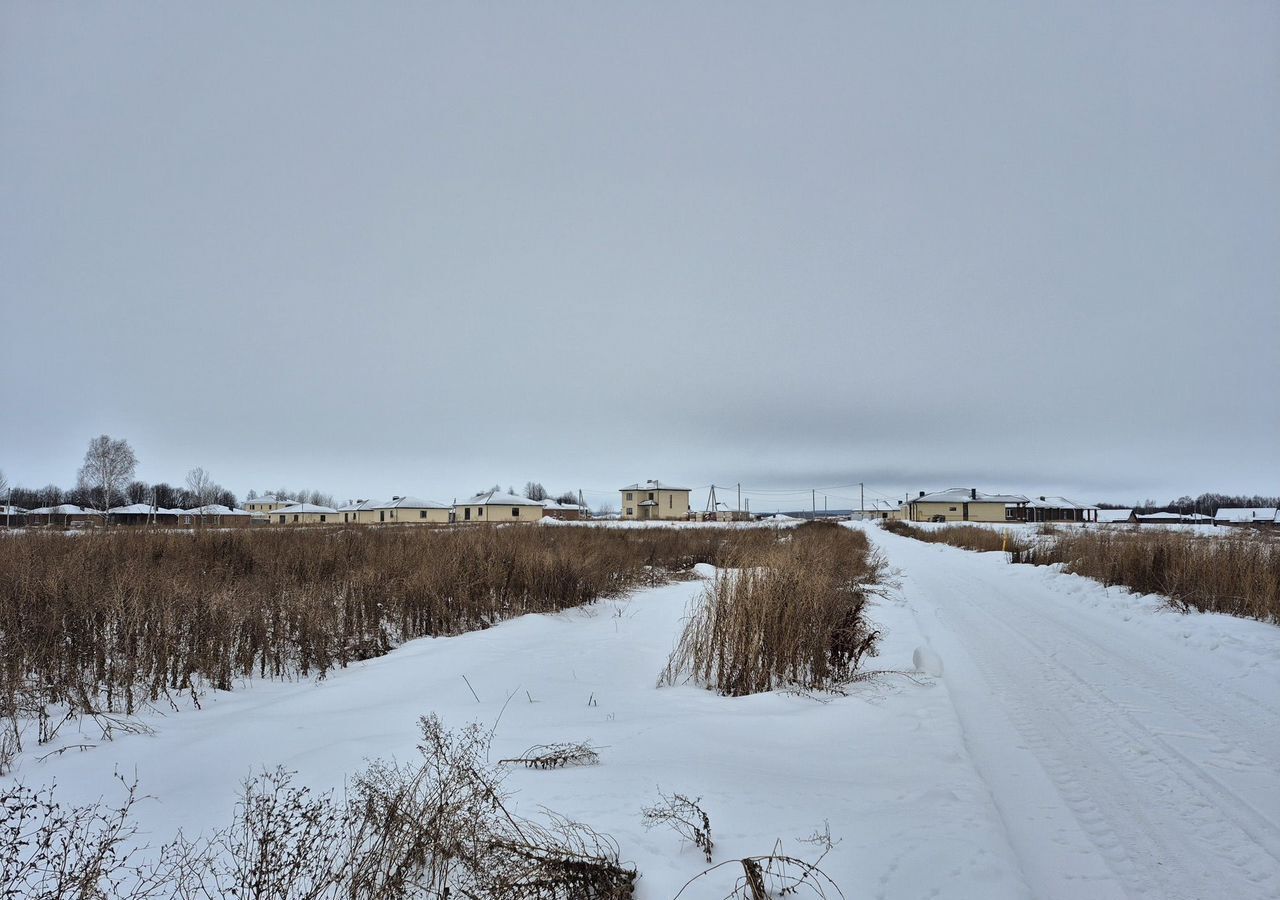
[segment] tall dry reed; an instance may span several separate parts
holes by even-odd
[[[922,528],[900,520],[882,520],[881,527],[886,531],[930,543],[941,543],[958,548],[979,551],[1002,551],[1016,553],[1026,549],[1028,543],[1022,536],[1008,529],[987,528],[975,525],[949,525],[938,528]]]
[[[1177,608],[1226,613],[1280,624],[1280,545],[1253,532],[1229,532],[1225,535],[1201,535],[1178,531],[1154,530],[1064,529],[1022,553],[1022,561],[1039,565],[1061,563],[1066,571],[1096,579],[1105,584],[1123,586],[1139,592],[1165,595]]]
[[[746,556],[777,542],[772,530],[690,529],[629,530],[569,527],[405,528],[284,529],[184,533],[123,530],[75,535],[38,533],[7,535],[0,543],[0,715],[15,726],[2,740],[18,740],[18,718],[46,716],[48,707],[66,707],[77,713],[135,712],[139,706],[210,687],[229,690],[238,678],[314,676],[386,652],[402,641],[426,635],[448,635],[486,627],[522,613],[558,611],[665,579],[696,564]]]
[[[863,659],[875,653],[878,636],[866,618],[867,605],[882,577],[884,565],[862,532],[816,523],[796,528],[792,538],[767,551],[731,560],[732,569],[721,572],[699,597],[660,681],[667,684],[690,681],[711,687],[724,695],[739,696],[781,688],[827,690],[839,687],[856,674]]]

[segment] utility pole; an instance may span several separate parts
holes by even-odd
[[[864,485],[861,481],[859,484],[860,490],[860,518],[865,518],[865,489]]]
[[[828,499],[827,495],[824,495],[824,512],[825,514],[828,510]]]
[[[740,485],[740,481],[737,485],[737,508],[740,513],[742,508],[741,483]]]
[[[816,518],[816,489],[811,489],[811,507],[813,516]]]

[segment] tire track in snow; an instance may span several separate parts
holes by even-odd
[[[1274,729],[1276,710],[1238,690],[1214,694],[1145,645],[1136,653],[1121,634],[1087,629],[1075,601],[1053,604],[1054,589],[1041,578],[1025,582],[1015,569],[963,551],[875,534],[891,561],[903,569],[906,596],[922,617],[922,627],[942,646],[949,676],[965,674],[946,653],[966,655],[982,684],[952,689],[965,728],[991,731],[990,716],[1002,715],[1056,790],[1058,802],[1069,812],[1128,896],[1157,898],[1280,897],[1280,837],[1271,800],[1280,795],[1280,770]],[[1032,779],[1007,779],[999,769],[1007,762],[990,741],[974,740],[970,746],[1012,833],[1009,840],[1022,855],[1041,856],[1057,843],[1066,863],[1077,850],[1052,810],[1039,817],[1034,810],[1045,799],[1017,795]],[[1062,896],[1066,882],[1035,884],[1035,873],[1053,872],[1042,857],[1023,864],[1040,896]],[[1189,739],[1209,744],[1205,759],[1174,744]],[[1226,782],[1237,775],[1259,788],[1249,798]],[[1204,652],[1169,644],[1165,649],[1188,655]],[[1219,757],[1230,760],[1219,775],[1211,771]]]

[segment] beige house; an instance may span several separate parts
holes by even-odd
[[[274,495],[268,494],[261,497],[246,501],[242,507],[254,517],[264,517],[279,509],[294,505],[295,501],[284,499],[277,499]]]
[[[362,512],[382,523],[405,524],[447,524],[451,521],[452,506],[418,498],[397,496],[386,502],[377,504]]]
[[[470,523],[483,523],[498,524],[514,522],[529,522],[541,519],[544,511],[542,503],[515,495],[496,491],[480,493],[454,505],[454,521],[459,524]]]
[[[306,503],[298,503],[275,509],[269,515],[269,520],[272,525],[305,525],[341,523],[341,514],[334,508]]]
[[[340,515],[340,522],[344,524],[371,523],[375,522],[379,519],[373,510],[380,505],[381,501],[365,499],[359,499],[337,508],[337,511]]]
[[[920,492],[918,497],[908,501],[906,519],[918,522],[962,522],[966,521],[995,523],[1025,521],[1028,498],[1020,495],[987,494],[972,488],[954,488],[934,493]]]
[[[656,480],[652,480],[641,483],[633,484],[620,489],[621,499],[621,520],[683,520],[688,518],[690,509],[690,493],[691,489],[669,485]]]

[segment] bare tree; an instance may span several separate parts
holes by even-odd
[[[205,508],[210,502],[210,497],[215,489],[210,476],[202,467],[197,466],[188,472],[186,478],[186,485],[195,505],[199,509],[202,521],[205,513]]]
[[[109,524],[109,516],[107,512],[111,507],[113,498],[123,496],[129,483],[134,477],[138,459],[125,439],[113,439],[104,433],[91,441],[78,474],[78,483],[89,495],[101,498],[101,506],[105,521]]]
[[[11,512],[12,496],[9,484],[2,470],[0,470],[0,496],[3,496],[5,507],[5,523],[6,529],[9,525]]]
[[[540,483],[531,481],[526,483],[524,495],[528,499],[536,501],[541,501],[546,500],[548,496],[545,487]]]

